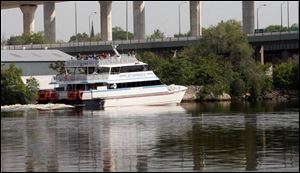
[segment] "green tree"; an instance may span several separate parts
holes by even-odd
[[[127,35],[126,31],[125,31],[120,27],[113,27],[112,30],[112,34],[113,40],[125,40],[127,39]],[[134,37],[133,33],[129,32],[128,33],[128,39],[130,40],[134,38]]]
[[[163,83],[170,84],[177,84],[186,85],[190,84],[193,79],[193,71],[192,66],[188,60],[184,58],[179,58],[177,59],[171,59],[167,61],[165,61],[157,68],[156,73],[162,80]]]
[[[273,76],[274,86],[279,89],[297,89],[299,85],[299,63],[286,62],[284,63],[279,64],[274,68],[273,72]]]
[[[54,70],[55,71],[59,73],[57,74],[65,74],[65,70],[64,66],[65,68],[65,63],[62,61],[57,61],[53,64],[52,62],[49,66],[49,68]]]
[[[7,45],[21,45],[25,44],[25,42],[22,36],[11,36],[7,41]]]
[[[186,37],[191,36],[191,32],[189,31],[186,33],[174,34],[174,36],[175,38],[180,37]]]
[[[291,25],[290,30],[293,31],[299,31],[299,27],[297,23],[295,23]]]
[[[18,68],[13,64],[8,67],[6,67],[2,65],[1,72],[1,105],[20,104],[24,104],[37,102],[36,101],[39,88],[39,84],[37,80],[36,79],[32,77],[27,80],[26,85],[24,83],[21,78],[22,72],[22,70]]]
[[[239,22],[232,20],[224,22],[220,22],[217,26],[213,26],[203,31],[202,39],[199,40],[198,44],[184,49],[180,56],[188,58],[194,63],[196,71],[195,74],[195,79],[198,79],[197,84],[204,85],[208,92],[206,93],[212,92],[215,94],[219,94],[223,92],[229,92],[233,95],[241,95],[241,92],[250,92],[250,93],[254,99],[265,92],[271,81],[266,77],[266,73],[255,62],[251,55],[253,51],[247,40],[247,35],[242,30],[241,24]],[[235,87],[239,87],[240,92],[233,92]],[[236,83],[239,86],[235,86]]]
[[[280,32],[288,31],[288,28],[283,26],[281,29],[281,25],[270,25],[264,29],[264,32],[279,32],[282,31]]]
[[[91,38],[91,41],[101,41],[101,37],[100,33],[98,33],[94,35],[95,36]]]
[[[89,37],[87,33],[83,32],[85,33],[79,33],[78,32],[77,37],[76,39],[76,35],[72,35],[69,40],[69,42],[85,42],[96,41],[100,41],[101,39],[100,33],[95,34],[93,37]]]
[[[77,35],[72,35],[70,38],[69,42],[77,42],[75,41],[82,42],[86,42],[90,41],[90,38],[87,33],[83,32],[85,33],[77,33]]]
[[[142,52],[144,53],[139,53],[137,54],[137,58],[138,58],[142,61],[148,64],[149,68],[153,70],[154,72],[158,72],[158,69],[160,65],[166,61],[166,60],[159,56],[151,52]]]
[[[158,39],[165,38],[165,34],[158,29],[154,30],[154,31],[152,35],[151,34],[149,38],[152,39]]]
[[[2,66],[1,71],[1,105],[13,104],[17,104],[17,103],[21,104],[25,104],[26,102],[26,94],[25,96],[26,91],[26,87],[21,78],[22,73],[21,69],[19,69],[13,64],[8,67],[9,68]]]
[[[10,45],[15,45],[32,44],[43,44],[47,43],[44,33],[40,31],[40,32],[27,34],[23,34],[20,36],[12,36],[7,40],[7,44]]]
[[[30,78],[26,80],[26,100],[27,98],[26,102],[29,103],[35,103],[38,97],[39,86],[39,82],[33,77],[30,77]]]

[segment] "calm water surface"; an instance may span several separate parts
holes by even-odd
[[[140,107],[117,108],[102,110],[71,110],[49,111],[31,111],[8,113],[2,113],[1,118],[1,171],[160,171],[290,171],[299,171],[299,111],[298,102],[286,103],[276,103],[266,102],[253,104],[247,103],[210,103],[202,104],[186,103],[179,106]]]

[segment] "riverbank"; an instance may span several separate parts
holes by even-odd
[[[277,101],[294,100],[298,100],[299,98],[299,90],[274,90],[264,95],[258,97],[257,100],[272,100]],[[199,93],[200,95],[202,88],[203,90],[203,86],[187,86],[188,89],[187,90],[182,100],[184,102],[196,102],[201,100],[199,98]],[[248,100],[250,95],[248,94],[243,95],[245,96],[239,97],[232,97],[228,94],[226,93],[221,94],[223,95],[218,95],[216,96],[212,94],[207,96],[200,101],[203,101],[223,101],[242,100]]]

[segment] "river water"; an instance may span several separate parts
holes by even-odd
[[[262,102],[253,104],[249,103],[236,103],[225,102],[221,103],[207,103],[203,104],[185,103],[178,106],[161,106],[114,108],[102,110],[85,110],[75,109],[48,111],[29,110],[20,112],[2,112],[1,119],[1,171],[146,171],[272,171],[299,171],[299,111],[298,102],[286,102],[282,103]]]

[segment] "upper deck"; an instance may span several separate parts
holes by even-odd
[[[137,63],[141,65],[142,64],[147,64],[142,62],[141,62],[134,56],[122,55],[120,56],[115,56],[104,58],[98,58],[100,57],[86,59],[82,59],[70,60],[65,62],[65,66],[66,68],[75,67],[98,67],[102,66],[109,67],[123,66],[130,65],[134,65]]]

